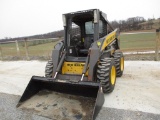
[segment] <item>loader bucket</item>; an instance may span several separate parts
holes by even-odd
[[[56,80],[54,81],[50,79],[48,79],[44,77],[33,76],[18,103],[17,106],[18,107],[22,109],[33,110],[40,115],[49,118],[62,120],[60,119],[79,120],[94,120],[99,112],[104,102],[104,95],[102,91],[100,83],[92,82],[78,82],[74,83],[66,82],[60,82]]]

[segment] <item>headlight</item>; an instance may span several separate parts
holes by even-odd
[[[64,26],[66,26],[66,16],[64,15],[62,15],[63,25]]]
[[[98,23],[98,13],[99,11],[98,10],[94,10],[94,23]]]

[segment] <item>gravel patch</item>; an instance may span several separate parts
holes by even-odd
[[[154,61],[155,59],[155,54],[151,53],[147,54],[140,54],[136,53],[138,54],[126,54],[124,55],[125,59],[125,60],[130,61]],[[160,55],[159,54],[159,56],[160,56]]]
[[[16,108],[16,103],[17,105],[19,98],[20,100],[20,96],[12,95],[8,94],[0,93],[0,118],[2,120],[50,120],[50,119],[40,116],[37,115],[32,113],[32,111],[23,110],[23,111],[20,109]]]
[[[43,117],[44,116],[39,116],[33,113],[33,111],[22,110],[18,108],[16,108],[16,103],[17,105],[19,98],[20,100],[20,96],[12,95],[8,94],[0,93],[0,114],[1,120],[51,120],[51,119]],[[119,109],[109,108],[103,107],[97,117],[96,120],[159,120],[160,118],[160,114],[156,114],[146,113],[138,111],[132,111]]]
[[[116,85],[114,91],[110,94],[106,94],[105,97],[105,102],[103,106],[103,107],[129,110],[146,112],[156,114],[160,114],[160,62],[152,61],[125,61],[125,68],[124,73],[122,77],[117,78]],[[32,75],[43,76],[44,74],[44,70],[46,63],[47,62],[34,61],[30,61],[4,62],[0,61],[0,67],[1,65],[0,74],[0,92],[10,94],[18,95],[22,95]]]
[[[137,111],[133,111],[120,109],[108,108],[103,107],[98,115],[96,120],[160,120],[160,114],[154,114],[148,113]]]

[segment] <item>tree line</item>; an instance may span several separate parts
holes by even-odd
[[[148,29],[152,29],[153,27],[153,23],[154,25],[153,20],[155,19],[150,19],[150,18],[147,20],[144,19],[144,17],[132,17],[125,20],[121,20],[117,21],[116,20],[112,21],[111,22],[112,27],[115,28],[119,28],[121,32],[122,31],[126,31],[139,30]]]
[[[36,35],[30,36],[19,37],[13,38],[8,38],[0,39],[0,42],[13,41],[17,40],[20,41],[24,41],[26,39],[42,39],[55,38],[59,38],[63,37],[63,34],[64,30],[60,30],[58,31],[51,32],[49,33]]]
[[[115,20],[110,22],[110,24],[111,24],[113,28],[119,28],[121,32],[124,31],[140,30],[147,29],[152,29],[153,27],[154,21],[153,23],[154,19],[151,19],[145,20],[144,17],[132,17],[130,18],[129,18],[125,20],[121,20],[117,21]],[[52,32],[49,33],[36,35],[30,36],[21,37],[13,38],[8,38],[0,39],[1,42],[8,41],[13,41],[17,40],[20,41],[26,39],[24,38],[31,39],[41,39],[54,38],[58,38],[63,37],[64,30],[60,30]],[[159,20],[160,22],[160,17]]]

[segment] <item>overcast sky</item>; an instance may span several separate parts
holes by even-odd
[[[37,34],[41,34],[63,29],[62,20],[62,14],[65,13],[77,11],[82,10],[97,8],[101,10],[106,13],[109,21],[126,19],[130,17],[143,16],[145,19],[150,18],[154,18],[152,17],[159,18],[160,16],[160,0],[0,0],[0,39],[6,37],[17,37],[33,35]]]

